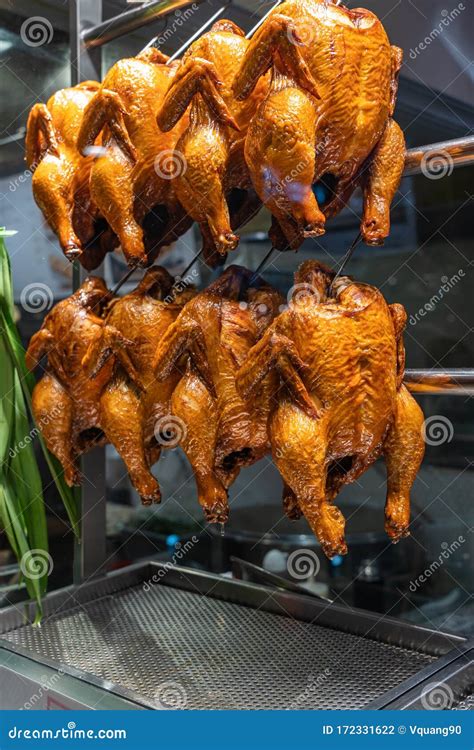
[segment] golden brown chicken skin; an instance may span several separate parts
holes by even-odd
[[[408,534],[410,511],[410,492],[424,453],[422,432],[423,416],[421,409],[402,383],[404,368],[403,330],[407,317],[401,305],[387,305],[379,291],[368,285],[341,278],[334,285],[334,297],[327,297],[333,274],[316,261],[305,261],[295,276],[295,282],[288,309],[276,318],[263,337],[251,350],[237,377],[237,385],[249,404],[259,398],[259,383],[271,372],[278,372],[278,387],[275,392],[269,425],[273,459],[285,483],[284,503],[291,518],[303,513],[328,557],[347,552],[344,536],[344,518],[333,502],[341,487],[357,478],[382,454],[387,467],[386,531],[394,542]]]
[[[245,156],[256,191],[273,215],[271,238],[278,249],[297,249],[305,238],[324,234],[326,219],[338,213],[346,204],[355,188],[360,185],[365,196],[361,229],[362,237],[367,245],[380,245],[388,235],[390,224],[390,204],[398,187],[404,164],[405,147],[403,134],[392,117],[395,105],[398,76],[402,58],[401,49],[391,46],[381,22],[368,10],[339,7],[329,0],[286,0],[271,13],[253,37],[234,82],[234,92],[239,100],[249,96],[260,76],[272,68],[272,81],[269,94],[251,121],[246,141]],[[320,207],[311,186],[330,175],[336,184],[327,201]]]
[[[167,329],[176,320],[185,302],[196,293],[191,287],[178,291],[172,277],[163,267],[152,267],[147,273],[134,291],[115,301],[106,319],[101,337],[91,344],[83,363],[94,380],[103,378],[104,369],[110,371],[111,361],[115,362],[113,375],[101,393],[99,410],[101,427],[124,461],[133,484],[144,504],[161,501],[159,484],[151,472],[151,467],[159,458],[161,449],[167,446],[166,426],[170,412],[170,398],[181,376],[179,372],[173,372],[166,380],[157,381],[152,365],[154,354]],[[114,348],[113,343],[118,334],[119,339],[129,341],[131,346]],[[165,430],[160,432],[160,425],[165,425]]]
[[[71,486],[79,483],[78,457],[95,445],[103,443],[104,437],[100,427],[99,410],[99,396],[111,376],[111,367],[104,368],[99,378],[91,380],[81,364],[90,344],[101,337],[104,322],[102,316],[111,296],[101,278],[91,277],[71,296],[57,304],[46,317],[40,330],[31,338],[26,354],[26,366],[33,371],[43,356],[47,356],[47,370],[34,389],[32,399],[34,417],[42,432],[48,448],[62,464],[66,481]]]
[[[93,81],[87,81],[76,86],[60,90],[49,99],[46,105],[42,103],[35,104],[29,114],[26,136],[26,161],[33,174],[32,181],[33,195],[47,222],[58,237],[62,250],[69,260],[78,259],[90,271],[99,265],[107,251],[113,249],[113,237],[103,226],[100,231],[96,224],[101,217],[91,198],[89,188],[89,178],[93,157],[83,157],[77,148],[77,139],[85,109],[99,88],[99,84]]]
[[[175,187],[178,198],[191,217],[199,223],[204,243],[204,259],[211,265],[219,264],[219,258],[238,245],[238,237],[234,231],[258,211],[261,204],[253,188],[244,155],[245,137],[250,120],[269,86],[266,77],[259,81],[251,95],[244,101],[237,101],[232,92],[232,82],[249,44],[241,29],[230,21],[222,20],[214,24],[211,30],[194,42],[183,57],[181,67],[171,84],[158,115],[158,123],[161,129],[168,131],[187,110],[190,101],[189,124],[177,143],[176,148],[183,166],[176,175]]]
[[[116,235],[129,265],[148,265],[154,260],[163,246],[169,244],[188,230],[191,222],[176,199],[172,182],[174,163],[173,152],[176,142],[187,123],[186,117],[171,132],[163,133],[156,124],[156,115],[169,84],[176,72],[177,63],[166,65],[168,58],[155,48],[151,48],[134,57],[120,60],[107,72],[101,87],[87,107],[78,138],[78,147],[84,154],[103,130],[104,154],[95,159],[90,178],[90,187],[92,198]],[[155,214],[152,236],[147,239],[143,224],[154,208]]]
[[[217,281],[186,304],[176,321],[168,330],[156,352],[154,367],[158,380],[167,379],[173,371],[178,370],[183,375],[171,399],[171,413],[186,426],[180,443],[193,469],[197,484],[199,501],[209,522],[225,522],[228,517],[228,490],[241,468],[256,461],[269,451],[267,424],[269,411],[270,382],[264,381],[261,399],[246,405],[236,388],[235,376],[250,350],[276,315],[283,298],[276,291],[242,267],[230,266]]]

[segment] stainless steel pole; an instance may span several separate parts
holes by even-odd
[[[101,46],[106,43],[118,38],[153,22],[159,18],[181,8],[196,4],[201,4],[206,0],[158,0],[127,11],[111,19],[83,29],[81,35],[83,45],[88,49]]]
[[[455,168],[474,164],[474,136],[467,136],[467,137],[435,143],[407,150],[406,154],[405,167],[403,175],[408,176],[422,173],[428,176],[431,174],[436,174],[436,170],[442,169],[449,173]]]
[[[457,368],[441,370],[411,369],[406,370],[404,382],[407,387],[412,393],[416,393],[422,395],[460,395],[465,396],[474,395],[474,368]]]
[[[81,459],[82,486],[79,493],[80,510],[81,544],[76,543],[74,558],[74,582],[78,584],[101,573],[106,559],[106,471],[105,448],[95,448]],[[102,0],[70,0],[71,86],[86,80],[101,80],[101,48],[87,50],[81,42],[81,30],[88,24],[96,24],[102,20]],[[87,275],[76,261],[73,268],[73,290],[77,289]]]

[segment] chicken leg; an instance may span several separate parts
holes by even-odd
[[[410,492],[423,458],[425,446],[422,432],[424,417],[420,407],[403,384],[397,393],[396,400],[394,418],[383,447],[387,470],[387,495],[385,509],[385,529],[391,540],[396,541],[409,534],[408,530],[410,518]]]

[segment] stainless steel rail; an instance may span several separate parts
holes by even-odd
[[[474,368],[460,368],[458,369],[433,370],[419,369],[410,369],[406,370],[404,382],[408,389],[413,393],[423,395],[460,395],[465,396],[474,395]]]
[[[426,176],[435,176],[439,174],[450,174],[454,168],[470,165],[474,164],[474,135],[462,138],[444,141],[407,150],[405,163],[404,176],[416,175],[422,173]]]
[[[196,4],[201,4],[206,0],[157,0],[117,15],[113,18],[83,30],[81,34],[81,40],[86,48],[98,47],[151,23],[177,9]]]

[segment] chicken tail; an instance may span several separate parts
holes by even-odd
[[[130,139],[124,118],[127,113],[126,109],[119,95],[115,92],[102,88],[90,101],[85,110],[77,141],[77,148],[84,156],[88,156],[88,149],[93,146],[102,130],[107,126],[122,150],[132,161],[136,161],[136,151]]]
[[[291,18],[281,14],[276,13],[269,16],[252,38],[233,84],[233,91],[237,100],[241,101],[247,99],[254,89],[259,79],[274,66],[293,78],[297,85],[315,97],[320,98],[315,81],[300,51],[304,41],[298,32],[297,25]]]
[[[164,132],[168,132],[174,127],[184,114],[195,95],[200,94],[206,103],[213,117],[223,124],[229,126],[235,130],[240,131],[239,127],[228,108],[218,89],[223,85],[217,74],[214,64],[207,60],[198,57],[186,60],[176,74],[157,115],[157,125]]]

